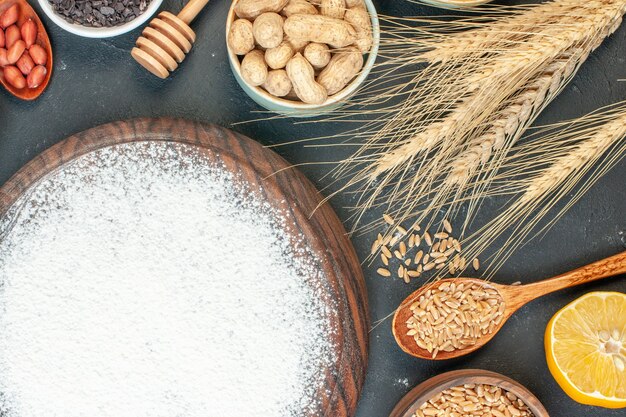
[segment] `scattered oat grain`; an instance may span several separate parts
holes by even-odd
[[[428,246],[432,246],[433,242],[432,241],[431,234],[430,236],[429,232],[425,232],[424,237],[424,239],[426,243]]]
[[[415,256],[414,261],[415,264],[419,264],[424,254],[423,250],[421,250],[417,252]]]
[[[400,265],[397,272],[398,276],[398,277],[403,278],[404,274],[406,270],[404,266],[405,265]]]
[[[391,275],[390,271],[384,268],[378,268],[377,271],[378,274],[384,277],[390,277]]]

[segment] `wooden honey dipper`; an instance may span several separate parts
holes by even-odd
[[[136,61],[153,74],[163,79],[176,69],[183,60],[195,41],[196,35],[189,25],[210,0],[190,0],[177,16],[167,11],[160,12],[157,18],[153,19],[136,42],[136,47],[132,48],[131,55]]]

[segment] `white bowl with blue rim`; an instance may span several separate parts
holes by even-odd
[[[163,0],[151,0],[147,6],[143,13],[128,22],[119,25],[108,27],[92,27],[68,22],[65,17],[57,13],[49,0],[39,0],[40,6],[44,12],[56,25],[69,32],[79,36],[90,38],[106,38],[113,37],[124,34],[131,31],[144,24],[154,15],[161,5]]]
[[[454,9],[473,8],[485,4],[492,2],[494,0],[420,0],[424,3],[435,7],[447,9]]]
[[[356,78],[349,83],[343,90],[327,98],[326,102],[319,104],[310,104],[273,96],[262,88],[249,85],[243,78],[241,73],[240,58],[227,46],[229,62],[233,73],[238,83],[248,96],[265,109],[291,117],[311,117],[331,112],[345,104],[346,100],[356,93],[359,88],[365,81],[374,66],[376,60],[380,42],[380,27],[377,12],[372,0],[364,0],[372,22],[372,30],[373,42],[370,50],[367,55],[363,68]],[[226,25],[226,36],[227,38],[231,25],[237,18],[234,8],[238,0],[234,0],[228,14]]]

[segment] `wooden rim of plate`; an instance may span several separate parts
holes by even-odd
[[[447,372],[428,379],[413,389],[401,399],[391,413],[389,417],[412,417],[421,406],[427,401],[442,391],[452,387],[473,383],[478,384],[485,384],[497,386],[512,393],[522,400],[530,409],[533,413],[535,417],[549,417],[548,413],[544,407],[534,394],[521,384],[514,380],[503,375],[489,371],[477,369],[466,369]]]
[[[288,228],[299,233],[300,237],[319,259],[320,267],[327,279],[323,283],[333,315],[335,331],[328,335],[336,347],[334,364],[322,370],[325,380],[316,395],[324,409],[322,416],[333,417],[352,417],[355,413],[358,399],[364,381],[367,364],[369,319],[366,288],[359,261],[342,224],[328,203],[315,210],[323,198],[306,177],[277,154],[245,136],[218,126],[177,119],[137,119],[103,125],[72,136],[44,151],[24,166],[0,188],[0,216],[4,215],[21,196],[48,174],[81,156],[100,149],[126,143],[149,141],[172,142],[194,146],[205,156],[221,163],[227,169],[250,184],[251,189],[261,189],[262,197],[284,213]]]

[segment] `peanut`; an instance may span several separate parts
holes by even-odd
[[[18,21],[18,5],[14,3],[14,5],[10,7],[6,10],[0,15],[0,27],[5,29],[14,24]]]
[[[321,104],[326,100],[328,95],[326,89],[315,81],[314,75],[314,70],[310,63],[298,52],[287,64],[286,71],[292,83],[294,89],[299,99],[305,103],[314,104]]]
[[[254,50],[246,54],[241,63],[241,70],[242,76],[246,82],[253,86],[260,86],[266,81],[268,74],[267,66],[264,60],[264,53],[259,50]]]
[[[309,41],[301,39],[293,39],[287,36],[285,36],[285,40],[289,42],[293,48],[294,52],[302,52],[304,49],[309,43]]]
[[[41,46],[37,44],[33,44],[29,49],[29,54],[33,60],[37,65],[45,65],[47,61],[47,54],[45,49]]]
[[[27,78],[27,84],[29,88],[36,88],[41,85],[41,84],[45,79],[46,73],[47,75],[47,70],[44,66],[38,65],[31,71]]]
[[[346,4],[345,0],[322,0],[320,8],[321,14],[327,16],[335,18],[342,19],[344,15],[346,8]]]
[[[32,19],[28,19],[27,21],[23,23],[20,29],[21,33],[21,38],[26,43],[26,47],[28,48],[33,45],[36,39],[37,35],[37,27],[35,23]]]
[[[298,101],[300,100],[292,86],[292,87],[288,94],[283,97],[285,99],[293,101]]]
[[[284,30],[290,39],[300,39],[318,43],[324,43],[329,45],[334,48],[342,48],[352,44],[356,41],[357,37],[356,31],[351,24],[343,20],[321,15],[308,15],[296,14],[287,18],[284,24]]]
[[[290,1],[281,12],[284,16],[288,17],[295,14],[318,14],[317,8],[306,0],[290,0]]]
[[[20,39],[13,44],[7,51],[7,58],[10,64],[15,64],[19,59],[22,55],[26,49],[26,45],[24,41]]]
[[[329,49],[327,45],[318,43],[310,43],[304,50],[304,56],[311,64],[314,68],[319,69],[324,68],[329,62],[331,58],[331,54]]]
[[[4,48],[0,48],[0,67],[4,67],[5,66],[10,65],[10,64],[7,58],[7,50]]]
[[[17,41],[21,39],[21,34],[19,29],[16,25],[12,25],[5,30],[5,34],[6,40],[5,39],[6,48],[8,49]]]
[[[261,47],[269,49],[270,48],[274,48],[280,45],[283,40],[284,35],[283,30],[283,19],[279,14],[272,12],[262,14],[256,18],[253,24],[253,32],[255,40]]]
[[[346,11],[345,16],[345,21],[349,22],[355,29],[357,33],[357,39],[355,44],[362,53],[366,53],[371,49],[373,41],[372,32],[372,24],[370,16],[367,10],[363,8],[351,8]]]
[[[245,19],[237,19],[232,24],[228,36],[228,44],[232,51],[237,55],[244,55],[254,49],[255,43],[252,28],[253,26],[251,22]]]
[[[281,69],[277,70],[269,71],[266,82],[262,86],[272,95],[278,97],[283,97],[287,95],[292,89],[292,84],[285,70]]]
[[[363,0],[345,0],[346,2],[346,7],[349,8],[356,8],[354,7],[361,8],[366,8],[365,4],[364,4]]]
[[[6,46],[5,41],[5,35],[4,30],[0,28],[0,48],[4,48]]]
[[[331,59],[328,65],[322,71],[317,78],[317,82],[321,85],[325,87],[329,95],[335,94],[343,89],[359,72],[363,66],[363,56],[359,50],[353,46],[343,51],[336,53]]]
[[[29,52],[24,52],[22,56],[17,61],[16,65],[25,76],[29,75],[32,70],[35,66],[35,65],[32,59],[28,53]]]
[[[239,18],[253,19],[267,12],[273,12],[278,13],[286,6],[289,0],[239,0],[235,7],[235,13]]]
[[[292,46],[289,42],[284,41],[278,47],[265,50],[265,60],[269,67],[273,69],[279,69],[284,68],[295,52]]]
[[[2,69],[5,80],[12,86],[17,89],[21,89],[26,87],[26,80],[18,68],[14,66],[7,66]]]

